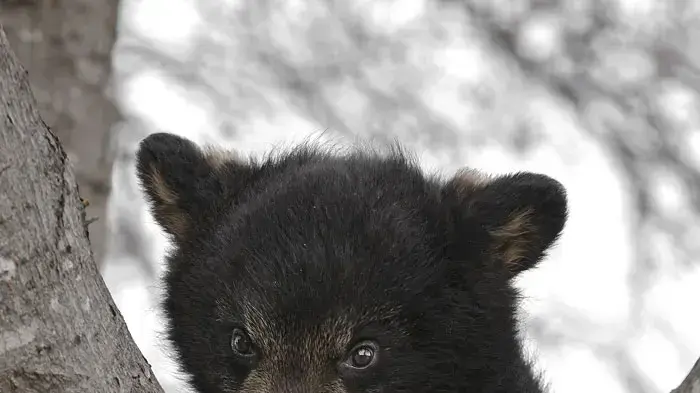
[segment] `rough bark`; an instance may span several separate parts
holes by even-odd
[[[688,375],[678,388],[674,389],[671,393],[700,393],[700,359],[699,358],[691,370]]]
[[[98,217],[97,221],[90,224],[91,242],[96,262],[101,265],[105,251],[107,234],[106,217],[106,203],[109,191],[112,157],[108,150],[111,128],[120,118],[115,106],[105,92],[109,86],[111,71],[111,53],[116,37],[116,27],[119,1],[113,0],[6,0],[0,2],[0,21],[5,29],[12,50],[29,73],[29,80],[37,102],[40,115],[57,136],[74,165],[78,184],[83,197],[91,202],[86,211],[88,218]]]
[[[111,393],[122,392],[163,392],[133,340],[122,317],[108,291],[93,259],[85,223],[85,214],[70,162],[58,139],[47,127],[38,113],[27,75],[10,49],[4,31],[0,25],[0,392],[44,393],[49,392]]]

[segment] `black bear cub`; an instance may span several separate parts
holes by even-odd
[[[137,173],[156,221],[171,236],[173,248],[169,251],[163,308],[168,324],[168,338],[174,345],[179,364],[196,392],[296,392],[300,393],[347,392],[422,392],[523,393],[544,392],[545,386],[522,351],[516,317],[518,294],[512,283],[515,276],[537,264],[562,231],[567,217],[567,200],[562,184],[544,175],[525,173],[488,177],[467,169],[445,179],[425,174],[400,147],[383,152],[365,148],[338,150],[308,143],[255,160],[196,145],[187,139],[159,132],[142,140],[137,155]]]

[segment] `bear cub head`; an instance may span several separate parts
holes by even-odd
[[[490,178],[467,169],[446,178],[424,174],[415,162],[399,148],[383,153],[366,149],[342,151],[306,144],[256,160],[212,148],[202,148],[187,139],[161,132],[144,138],[137,153],[137,174],[155,220],[173,240],[168,254],[163,309],[168,325],[167,336],[192,387],[199,393],[328,392],[426,392],[527,393],[544,392],[544,385],[521,349],[516,314],[519,297],[512,280],[519,274],[537,265],[562,232],[567,216],[567,199],[562,185],[548,176],[524,172]]]

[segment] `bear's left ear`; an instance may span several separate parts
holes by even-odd
[[[458,219],[466,223],[463,228],[457,221],[457,236],[465,236],[461,241],[469,242],[469,233],[459,233],[461,226],[464,231],[471,232],[475,223],[486,232],[485,244],[480,244],[481,251],[495,256],[497,261],[504,264],[511,277],[535,266],[544,256],[546,252],[559,237],[567,220],[568,213],[566,192],[562,184],[546,175],[524,172],[491,178],[474,171],[465,170],[456,175],[445,187],[446,194],[452,196],[451,200],[458,205],[451,211],[456,212]]]
[[[148,136],[141,142],[136,157],[137,177],[148,202],[151,211],[157,223],[178,242],[185,241],[193,228],[216,216],[218,205],[225,203],[235,187],[235,181],[247,178],[250,167],[241,161],[232,153],[211,149],[201,148],[188,139],[170,133],[156,133]]]

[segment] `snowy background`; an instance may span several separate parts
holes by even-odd
[[[561,241],[539,269],[524,274],[519,283],[527,297],[525,319],[528,341],[555,392],[662,393],[677,386],[700,354],[700,277],[698,208],[700,204],[700,120],[698,114],[700,3],[681,1],[552,1],[300,0],[122,0],[114,57],[114,98],[124,117],[113,139],[115,157],[107,220],[110,235],[103,267],[104,277],[136,341],[168,393],[185,392],[160,336],[162,327],[156,308],[162,257],[168,242],[148,214],[134,176],[134,154],[138,141],[153,131],[173,132],[203,143],[222,143],[245,154],[256,154],[312,136],[348,143],[360,139],[382,142],[395,138],[416,152],[425,168],[449,173],[468,165],[496,174],[528,169],[558,178],[569,190],[571,216]]]

